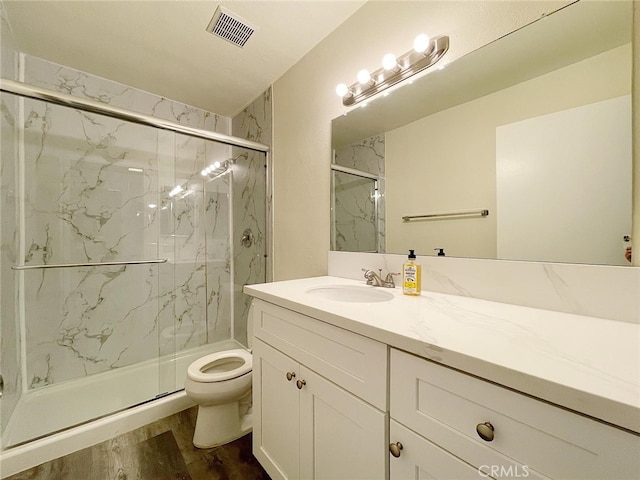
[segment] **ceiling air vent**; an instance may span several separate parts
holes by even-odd
[[[244,19],[224,7],[218,6],[206,30],[213,34],[222,38],[242,48],[254,32],[257,29]]]

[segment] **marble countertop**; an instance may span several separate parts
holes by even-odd
[[[391,300],[374,303],[354,303],[328,300],[306,293],[307,288],[332,285],[366,285],[363,281],[326,276],[245,286],[244,291],[249,295],[321,320],[328,323],[550,402],[636,432],[640,432],[640,325],[631,323],[576,315],[426,291],[419,297],[404,296],[399,288],[383,290],[394,294]]]

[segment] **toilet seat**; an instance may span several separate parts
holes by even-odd
[[[190,364],[187,370],[187,377],[196,382],[210,383],[213,382],[219,382],[236,378],[252,371],[252,356],[250,352],[242,349],[236,349],[218,352],[202,357]]]

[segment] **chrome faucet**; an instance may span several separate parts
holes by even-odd
[[[395,275],[399,275],[399,273],[388,273],[383,281],[382,276],[382,269],[378,269],[380,273],[376,273],[375,271],[363,268],[362,270],[364,273],[364,277],[367,281],[367,285],[378,286],[388,288],[395,288],[395,285],[393,277]]]

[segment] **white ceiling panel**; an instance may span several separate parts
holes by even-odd
[[[109,1],[59,1],[5,0],[3,4],[19,49],[23,52],[223,115],[232,117],[256,98],[310,50],[366,2],[362,1],[230,1]],[[257,29],[242,48],[205,31],[219,4],[254,25]]]

